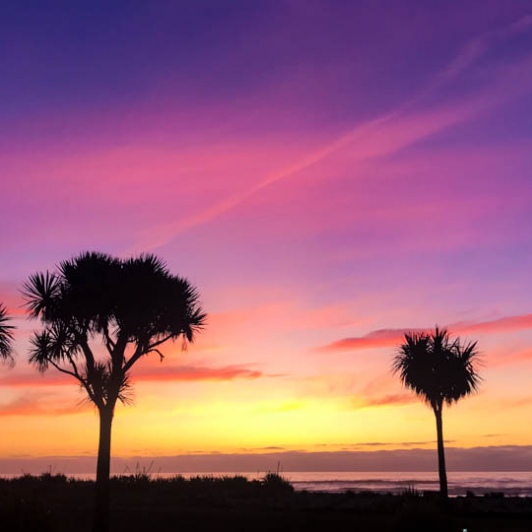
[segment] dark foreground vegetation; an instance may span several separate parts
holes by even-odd
[[[532,499],[505,497],[500,493],[477,497],[471,494],[466,497],[450,499],[445,512],[440,506],[440,498],[435,494],[424,494],[408,489],[401,495],[391,495],[368,492],[334,494],[326,493],[295,492],[290,484],[277,474],[267,474],[262,479],[251,481],[239,476],[220,478],[207,477],[156,479],[144,474],[111,478],[111,530],[115,532],[158,531],[209,531],[218,530],[241,531],[391,531],[396,532],[439,531],[474,532],[486,531],[529,532],[532,528]],[[39,476],[26,475],[12,479],[0,479],[0,528],[7,531],[82,532],[91,531],[94,490],[94,482],[71,479],[65,476],[46,473]]]

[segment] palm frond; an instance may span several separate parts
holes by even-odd
[[[26,306],[31,318],[41,317],[45,320],[50,319],[50,315],[54,308],[56,303],[56,299],[59,294],[60,288],[60,280],[56,275],[47,271],[44,273],[37,273],[30,276],[28,281],[23,284],[22,294],[26,302]]]
[[[139,275],[154,275],[171,276],[166,262],[154,254],[148,253],[142,253],[137,257],[133,257],[123,261],[123,269],[134,269]]]
[[[6,307],[0,304],[0,360],[11,364],[14,362],[12,345],[14,338],[14,326],[8,324],[9,320]]]
[[[118,394],[118,399],[122,404],[130,406],[134,405],[134,390],[130,380],[129,374],[125,373],[120,384]]]
[[[30,349],[29,351],[30,355],[29,362],[37,366],[38,370],[41,372],[45,372],[49,366],[49,361],[48,357],[51,350],[52,352],[51,339],[48,331],[45,330],[39,333],[34,333],[33,337],[30,338]]]
[[[74,359],[80,353],[80,347],[72,330],[62,322],[54,322],[48,326],[42,331],[34,334],[30,341],[30,363],[37,365],[38,370],[45,372],[51,362],[57,364],[67,362],[70,358]]]
[[[102,400],[103,404],[107,404],[110,399],[114,401],[117,399],[124,404],[129,405],[133,404],[134,396],[133,390],[128,373],[119,374],[117,381],[117,376],[113,375],[112,362],[107,362],[97,362],[94,368],[90,386],[94,395]]]
[[[464,396],[477,392],[482,380],[477,369],[481,362],[479,352],[477,348],[477,342],[469,342],[462,345],[458,340],[452,346],[447,375],[447,381],[446,385],[449,390],[445,397],[445,402],[451,404],[457,401]]]

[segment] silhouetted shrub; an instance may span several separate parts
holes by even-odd
[[[281,495],[290,494],[294,492],[294,488],[286,478],[277,473],[267,473],[261,480],[261,484],[266,491],[271,494]]]
[[[46,483],[51,483],[49,482],[60,484],[66,484],[69,480],[67,476],[63,474],[54,474],[50,472],[43,472],[37,477],[39,481]]]

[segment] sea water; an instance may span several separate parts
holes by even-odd
[[[408,489],[414,489],[421,492],[439,490],[439,482],[437,473],[429,472],[362,472],[312,473],[304,472],[290,473],[286,472],[285,476],[297,490],[336,492],[372,490],[376,492],[399,493]],[[448,472],[448,489],[451,496],[466,495],[468,491],[480,495],[491,492],[499,492],[509,496],[532,496],[532,472]]]
[[[438,472],[297,472],[283,471],[279,473],[290,482],[297,491],[318,491],[336,493],[351,491],[357,492],[370,490],[381,493],[400,493],[408,489],[414,489],[420,492],[439,490]],[[452,471],[447,473],[449,493],[452,496],[466,495],[468,491],[478,495],[495,492],[502,493],[508,496],[532,497],[532,472],[456,472]],[[235,473],[225,472],[226,473],[182,473],[185,478],[196,476],[232,476],[236,474],[244,476],[251,480],[263,478],[264,473],[259,472]],[[153,475],[168,478],[176,475],[176,473],[158,473]]]

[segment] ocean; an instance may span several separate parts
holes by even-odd
[[[290,481],[296,490],[336,492],[369,490],[379,492],[397,493],[412,488],[421,492],[439,490],[438,473],[426,472],[338,472],[316,473],[300,472],[288,473],[283,475]],[[450,496],[464,496],[469,490],[478,496],[490,492],[501,492],[509,496],[532,496],[532,472],[448,472],[448,487]]]
[[[284,471],[279,473],[290,482],[297,491],[319,491],[335,493],[344,492],[350,490],[355,492],[369,490],[381,493],[398,493],[411,488],[421,492],[430,491],[438,491],[439,487],[437,472],[294,472]],[[456,472],[450,471],[448,475],[448,487],[450,496],[464,496],[469,490],[477,495],[493,492],[503,493],[508,496],[532,497],[532,472]],[[206,473],[183,473],[183,477],[200,476],[234,476],[236,473]],[[237,473],[246,477],[251,480],[263,478],[264,473]],[[175,476],[175,473],[158,473],[153,476],[168,477]]]

